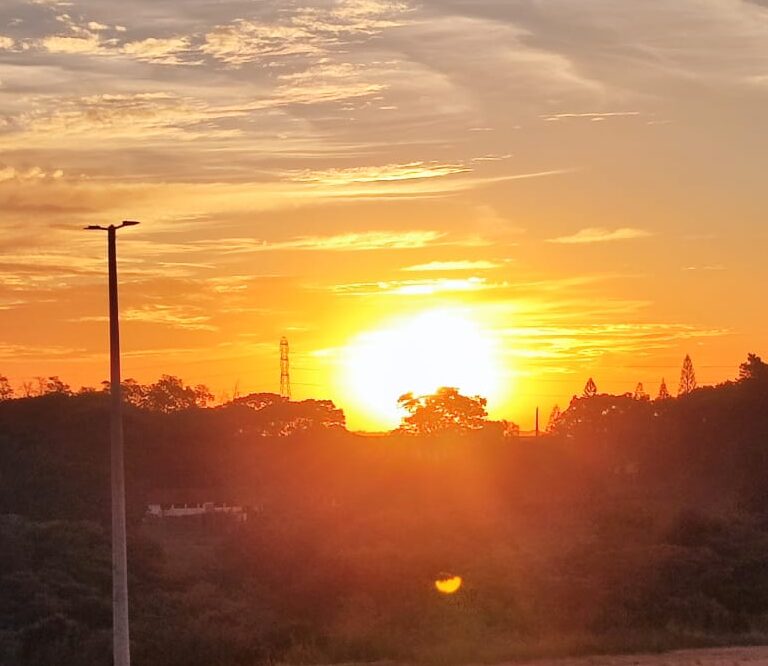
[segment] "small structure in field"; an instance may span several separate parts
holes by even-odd
[[[155,491],[149,494],[147,501],[147,507],[145,515],[147,519],[175,519],[202,516],[217,516],[230,518],[238,522],[246,522],[248,515],[248,508],[244,505],[233,501],[229,498],[223,498],[220,491],[209,489],[166,489]]]

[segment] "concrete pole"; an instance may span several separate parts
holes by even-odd
[[[112,224],[108,230],[109,288],[110,360],[111,414],[110,432],[111,452],[112,553],[113,597],[113,666],[130,666],[129,614],[128,606],[127,552],[124,459],[124,447],[122,413],[118,294],[116,248],[116,227]]]

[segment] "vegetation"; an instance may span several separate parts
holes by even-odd
[[[548,433],[540,438],[508,437],[509,427],[487,421],[484,402],[448,388],[424,398],[404,397],[410,410],[400,430],[378,437],[356,435],[345,430],[343,415],[330,401],[290,402],[272,394],[253,394],[217,407],[201,407],[199,400],[135,402],[125,410],[130,526],[130,579],[134,660],[138,666],[249,666],[270,661],[298,663],[393,659],[439,663],[491,661],[531,655],[645,649],[768,640],[768,373],[760,357],[749,355],[735,382],[656,400],[598,394],[573,399],[567,410],[553,410]],[[103,392],[54,391],[35,397],[3,400],[0,407],[0,661],[11,666],[110,664],[108,398]],[[148,498],[158,489],[195,488],[208,499],[219,497],[249,506],[248,522],[210,521],[206,517],[159,521],[144,520]],[[447,572],[463,576],[465,586],[453,597],[438,594],[432,582]],[[158,383],[176,396],[178,382]]]
[[[402,421],[401,431],[418,435],[429,435],[475,431],[484,428],[487,424],[486,399],[480,396],[469,397],[461,395],[456,388],[442,387],[432,395],[416,397],[411,392],[399,397],[398,404],[409,413]]]

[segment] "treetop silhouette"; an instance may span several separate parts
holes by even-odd
[[[185,385],[182,379],[171,375],[162,375],[155,383],[146,385],[141,384],[133,379],[129,378],[122,381],[123,396],[126,403],[140,408],[167,413],[198,407],[205,407],[214,400],[214,396],[206,386],[201,384],[194,386]],[[104,392],[110,392],[110,381],[103,381],[102,385]]]
[[[399,431],[411,434],[424,435],[480,430],[488,424],[486,406],[488,401],[479,395],[471,397],[460,394],[457,388],[449,387],[441,387],[433,395],[417,396],[410,392],[403,395],[398,399],[398,404],[409,413],[402,421]]]
[[[633,396],[634,400],[649,400],[650,398],[649,394],[645,390],[642,382],[638,383]]]
[[[556,427],[558,422],[561,418],[562,414],[560,407],[556,404],[553,408],[550,414],[546,430],[549,433],[553,432]]]
[[[598,391],[597,387],[592,377],[590,377],[587,382],[584,389],[583,393],[583,397],[593,397],[597,395]]]
[[[757,355],[753,353],[749,353],[746,361],[740,365],[739,372],[739,382],[754,380],[764,381],[768,380],[768,365]]]
[[[219,409],[244,408],[256,413],[252,426],[262,436],[287,436],[318,429],[343,429],[347,424],[343,410],[337,408],[332,401],[311,399],[300,401],[291,401],[287,397],[272,393],[261,392],[247,395],[236,399],[224,405]]]
[[[0,375],[0,401],[11,399],[15,396],[15,392],[8,379],[8,378],[3,375]]]
[[[686,355],[682,366],[678,394],[678,396],[687,395],[697,388],[697,382],[695,372],[690,355]]]

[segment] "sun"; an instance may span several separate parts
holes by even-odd
[[[501,387],[501,369],[497,342],[494,336],[480,325],[468,308],[430,310],[409,318],[396,320],[377,329],[363,333],[349,344],[345,358],[345,393],[379,426],[394,427],[399,423],[402,413],[397,404],[398,397],[409,391],[419,395],[431,393],[443,386],[457,387],[463,394],[480,395],[492,401],[498,397]]]
[[[436,590],[442,594],[449,595],[457,593],[461,588],[463,584],[463,580],[461,576],[459,576],[444,574],[434,582]]]

